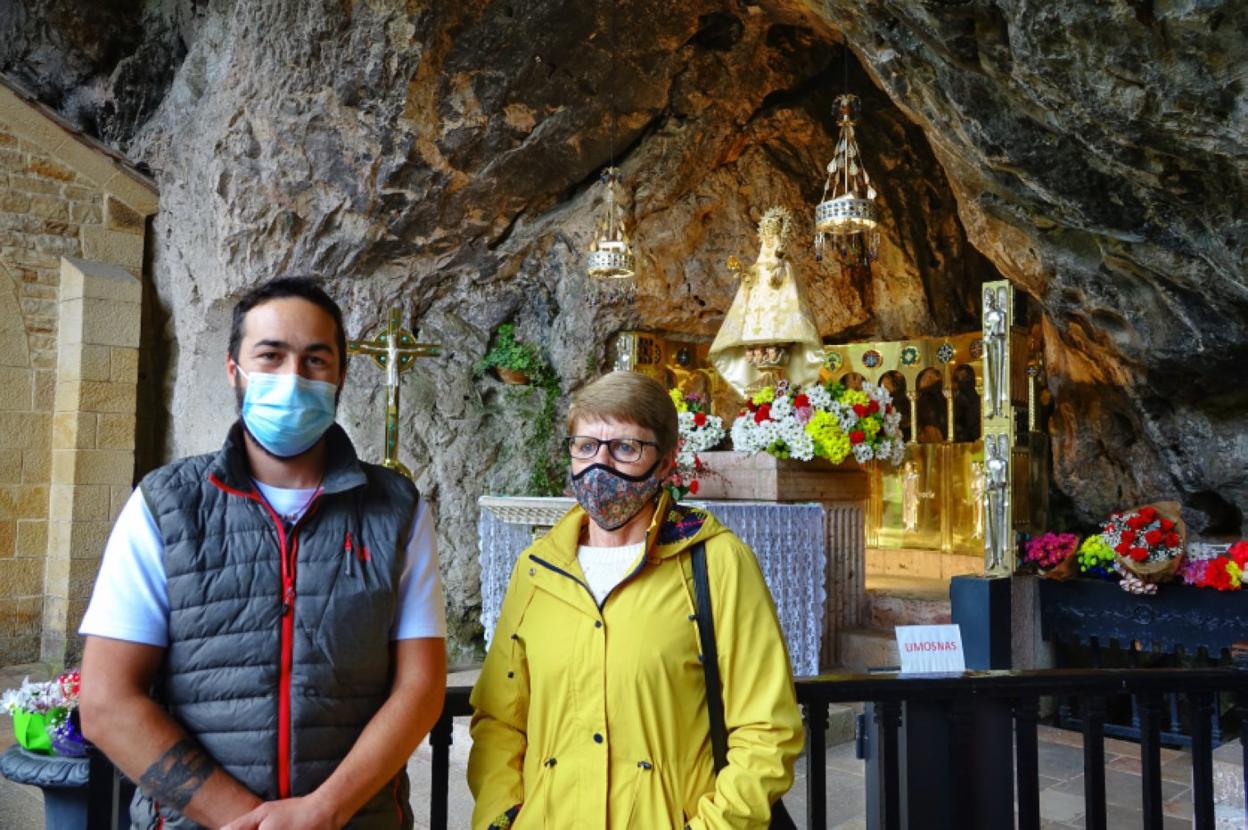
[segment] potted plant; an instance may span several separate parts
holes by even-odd
[[[82,754],[69,745],[64,747],[72,751],[60,751],[53,743],[58,740],[58,727],[64,733],[69,733],[65,725],[70,723],[70,717],[76,706],[79,687],[78,671],[65,673],[55,680],[46,682],[33,682],[27,677],[20,688],[7,690],[0,699],[0,703],[12,716],[15,738],[20,745],[31,752],[49,754],[56,751],[60,754]]]
[[[87,789],[89,778],[88,748],[81,734],[77,711],[80,680],[78,671],[70,671],[47,683],[31,682],[27,677],[19,689],[5,691],[0,702],[12,717],[15,736],[18,742],[0,755],[0,774],[14,782],[41,787],[44,798],[45,826],[61,828],[85,827],[87,823]]]
[[[476,374],[481,375],[491,369],[499,379],[506,383],[516,385],[528,385],[546,369],[546,362],[534,344],[522,342],[515,338],[514,324],[507,323],[499,326],[493,339],[493,344],[476,366]]]

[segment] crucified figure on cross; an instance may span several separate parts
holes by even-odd
[[[402,311],[397,308],[391,308],[389,315],[387,327],[372,340],[349,341],[347,353],[368,355],[379,366],[386,371],[387,399],[386,412],[384,466],[411,478],[411,473],[398,459],[398,415],[399,409],[400,375],[414,367],[417,358],[441,356],[442,348],[439,344],[418,343],[410,331],[402,326]]]

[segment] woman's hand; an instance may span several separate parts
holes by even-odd
[[[331,810],[311,796],[265,802],[251,811],[228,824],[221,830],[284,830],[288,827],[292,830],[337,830],[341,826],[335,822]]]

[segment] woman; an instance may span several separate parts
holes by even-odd
[[[793,764],[804,740],[788,658],[771,598],[751,550],[706,512],[673,505],[662,484],[675,465],[678,418],[667,391],[654,379],[631,372],[614,372],[585,387],[574,399],[567,417],[573,488],[579,504],[521,555],[513,571],[489,653],[472,696],[474,710],[468,780],[476,800],[473,827],[484,828],[767,828],[772,804],[792,783]],[[728,765],[716,776],[712,759],[705,682],[695,619],[689,553],[698,542],[705,545],[728,738]]]

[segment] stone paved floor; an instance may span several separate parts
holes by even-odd
[[[1042,819],[1045,830],[1070,830],[1084,827],[1081,735],[1041,726],[1039,751]],[[854,758],[852,742],[829,748],[826,757],[828,780],[827,806],[831,830],[861,830],[865,829],[864,764]],[[1105,747],[1108,826],[1111,830],[1141,828],[1139,754],[1137,745],[1107,738]],[[1190,755],[1184,751],[1162,749],[1163,795],[1167,829],[1191,827]],[[38,830],[43,827],[41,795],[36,788],[13,784],[0,777],[0,830]],[[450,777],[450,828],[468,828],[472,802],[465,779],[467,721],[457,721]],[[428,827],[429,750],[426,744],[413,757],[407,766],[412,779],[412,800],[417,829]],[[0,690],[16,687],[25,675],[46,680],[46,666],[0,667]],[[784,800],[795,818],[804,816],[806,781],[803,760],[798,766],[795,787]],[[1218,817],[1219,830],[1248,827],[1242,811],[1221,810]],[[0,716],[0,752],[13,742],[10,719]],[[470,684],[475,678],[474,672],[452,675],[452,684]]]

